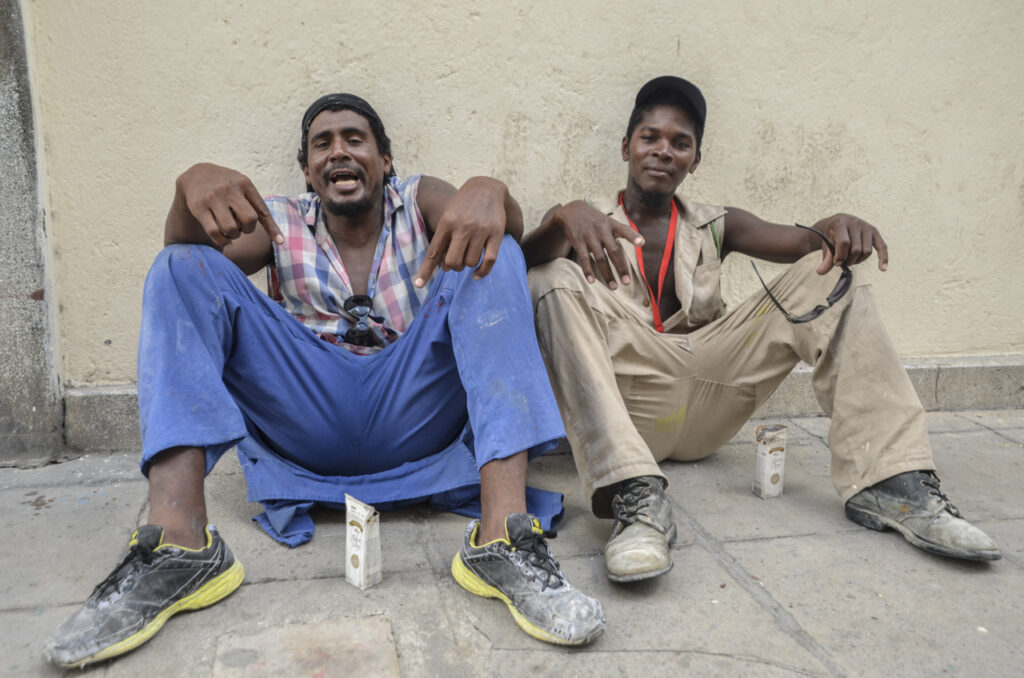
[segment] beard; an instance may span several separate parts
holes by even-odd
[[[334,216],[351,217],[362,215],[374,206],[374,191],[368,191],[365,197],[356,201],[337,202],[328,200],[323,201],[325,209]],[[367,179],[365,172],[358,166],[353,163],[345,163],[338,165],[332,165],[325,168],[322,174],[325,183],[329,185],[331,175],[338,170],[347,170],[355,175],[358,180],[366,187]]]
[[[364,214],[372,208],[375,202],[372,196],[368,195],[363,198],[354,202],[346,202],[324,201],[324,208],[334,216],[353,217]]]
[[[670,202],[674,196],[673,192],[668,194],[644,190],[640,189],[639,198],[642,205],[647,208],[659,208]]]

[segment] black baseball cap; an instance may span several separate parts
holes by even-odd
[[[633,114],[640,110],[659,103],[682,103],[686,108],[688,113],[695,118],[695,122],[698,128],[698,144],[703,134],[706,120],[707,108],[705,99],[699,88],[689,81],[677,76],[665,75],[652,79],[641,87],[636,96]]]

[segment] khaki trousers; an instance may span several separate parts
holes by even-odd
[[[934,469],[923,408],[878,313],[870,286],[859,281],[855,270],[852,290],[815,321],[796,325],[786,321],[763,292],[752,296],[728,314],[688,334],[656,333],[649,318],[639,317],[621,292],[585,280],[578,265],[565,258],[531,269],[529,276],[540,346],[559,405],[580,478],[595,515],[609,518],[613,484],[640,475],[665,477],[657,464],[666,459],[689,461],[707,457],[731,438],[801,360],[813,367],[812,384],[820,406],[831,419],[829,437],[832,481],[843,502],[863,489],[903,471]],[[838,278],[838,269],[822,277],[815,272],[821,254],[813,253],[791,266],[768,285],[785,308],[796,316],[822,304]]]

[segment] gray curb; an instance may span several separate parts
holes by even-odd
[[[939,410],[990,409],[1018,408],[1024,405],[1024,355],[918,359],[905,362],[908,372],[926,409],[930,411]],[[138,426],[136,390],[133,385],[74,388],[65,392],[65,440],[69,454],[122,450],[137,450],[141,446]],[[800,366],[786,379],[775,393],[756,414],[758,418],[816,416],[822,414],[810,387],[811,368]]]

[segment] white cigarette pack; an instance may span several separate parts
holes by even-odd
[[[782,494],[784,482],[784,471],[786,447],[787,427],[782,425],[766,425],[757,427],[755,435],[756,446],[755,465],[755,471],[752,490],[754,494],[764,499],[776,497]]]
[[[380,526],[379,513],[372,507],[345,493],[347,531],[346,546],[346,581],[362,590],[382,581]]]

